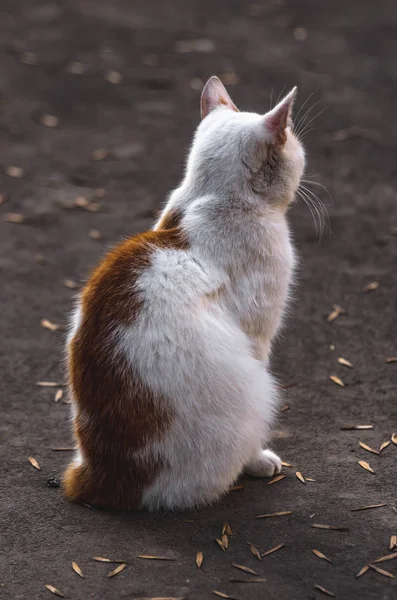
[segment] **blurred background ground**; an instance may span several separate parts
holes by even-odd
[[[68,598],[100,599],[168,597],[210,599],[215,590],[240,600],[321,598],[320,585],[342,599],[390,599],[397,596],[396,580],[371,570],[358,579],[354,576],[368,562],[388,553],[390,536],[397,533],[396,446],[391,444],[376,456],[359,447],[359,440],[376,449],[397,430],[396,386],[397,365],[384,360],[397,355],[396,283],[397,279],[396,148],[397,121],[395,117],[397,8],[395,2],[280,0],[257,3],[221,0],[117,1],[94,0],[46,1],[2,0],[0,8],[0,159],[2,204],[0,208],[0,281],[1,503],[2,524],[0,598],[50,598],[44,584],[54,585]],[[210,74],[222,76],[238,106],[264,112],[285,87],[299,86],[299,106],[314,92],[306,107],[318,102],[311,115],[325,109],[306,138],[310,177],[329,188],[333,203],[319,186],[316,191],[327,204],[331,230],[319,243],[309,211],[300,204],[290,214],[301,262],[298,284],[287,328],[277,346],[273,367],[282,382],[298,384],[284,392],[289,409],[281,413],[272,445],[293,468],[286,468],[287,478],[273,485],[248,479],[215,507],[182,515],[112,514],[66,503],[60,492],[47,486],[49,477],[59,477],[71,454],[52,450],[72,445],[65,398],[53,401],[57,388],[37,387],[36,381],[62,382],[63,333],[41,327],[42,318],[64,326],[73,303],[72,281],[81,283],[108,246],[124,236],[148,228],[167,194],[179,181],[190,139],[199,117],[199,90]],[[234,583],[230,578],[251,576],[231,567],[232,561],[253,568],[267,583]],[[127,568],[112,579],[105,576],[113,566],[92,561],[98,555],[127,561]],[[226,520],[233,529],[228,551],[222,552],[214,541]],[[263,552],[281,543],[285,546],[258,562],[246,542],[254,544]],[[347,311],[330,324],[325,320],[336,302]],[[293,515],[256,521],[255,515],[292,510]],[[161,555],[174,559],[171,563],[138,559],[139,554]],[[373,429],[358,431],[341,430],[345,424],[371,424]],[[311,528],[313,523],[347,527],[347,532]],[[378,565],[397,576],[396,560]],[[353,508],[383,503],[387,506],[351,513]],[[295,470],[316,481],[303,484],[295,477]],[[328,379],[334,373],[347,384],[343,389]],[[71,570],[72,560],[83,569],[84,580]],[[198,550],[205,555],[200,571],[194,563]],[[332,565],[312,554],[316,548],[332,560]],[[375,475],[359,467],[358,460],[368,461]],[[363,293],[364,285],[377,281],[378,289]],[[41,472],[28,463],[29,455],[39,461]],[[351,361],[352,369],[337,363],[338,356]]]

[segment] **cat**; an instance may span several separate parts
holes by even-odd
[[[278,388],[268,368],[271,345],[283,319],[295,261],[286,215],[302,177],[305,161],[304,149],[293,132],[292,113],[296,87],[266,115],[238,111],[218,77],[211,77],[203,89],[201,100],[201,120],[193,139],[182,184],[172,193],[153,229],[129,239],[111,251],[94,271],[80,297],[68,338],[67,355],[74,427],[78,453],[64,474],[63,485],[67,499],[115,509],[184,509],[210,504],[224,495],[242,472],[265,478],[280,472],[282,460],[266,446],[279,400]]]

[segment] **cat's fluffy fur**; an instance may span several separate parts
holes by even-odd
[[[80,299],[69,337],[68,355],[75,430],[79,452],[64,476],[64,490],[70,499],[119,508],[185,508],[212,502],[225,492],[243,470],[257,476],[271,476],[281,469],[281,460],[266,447],[279,396],[268,367],[270,348],[282,320],[294,265],[294,255],[285,214],[297,188],[304,168],[304,150],[289,128],[294,90],[266,116],[237,111],[219,80],[211,77],[202,95],[203,119],[196,132],[182,185],[173,192],[154,230],[123,243],[111,253],[95,271]]]

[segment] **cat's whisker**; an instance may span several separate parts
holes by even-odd
[[[325,107],[320,111],[308,121],[300,131],[301,136],[302,135],[305,135],[307,129],[312,122],[319,117],[322,113],[328,109],[328,107]]]
[[[276,101],[275,106],[277,105],[280,99],[283,95],[286,88],[286,86],[285,84],[278,96]]]
[[[300,188],[301,191],[307,198],[311,203],[313,207],[317,212],[322,223],[322,232],[325,228],[331,233],[329,218],[327,210],[324,204],[315,192],[301,183]]]
[[[274,88],[272,85],[271,92],[270,101],[270,105],[269,110],[273,109],[272,108],[272,104],[273,96]]]
[[[332,202],[334,202],[334,200],[331,194],[326,186],[319,182],[308,179],[302,179],[301,181],[302,183],[306,183],[311,185],[315,185],[322,188],[327,194],[331,201]]]
[[[313,96],[318,90],[318,88],[312,92],[300,107],[298,111],[294,117],[294,121],[298,121],[298,119],[299,115],[307,103]]]
[[[297,122],[295,129],[298,133],[302,131],[306,122],[306,121],[310,115],[311,111],[320,103],[320,100],[310,106],[302,116]]]
[[[321,234],[320,232],[321,228],[321,220],[318,215],[317,210],[315,213],[313,210],[313,206],[311,201],[304,195],[302,190],[298,188],[297,193],[298,197],[303,201],[309,210],[311,214],[313,221],[315,229],[316,235],[318,235],[320,240]]]

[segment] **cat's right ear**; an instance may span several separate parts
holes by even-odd
[[[226,89],[218,77],[212,76],[204,86],[201,97],[201,118],[203,119],[213,110],[221,106],[225,106],[231,110],[238,112],[237,108],[232,101]]]

